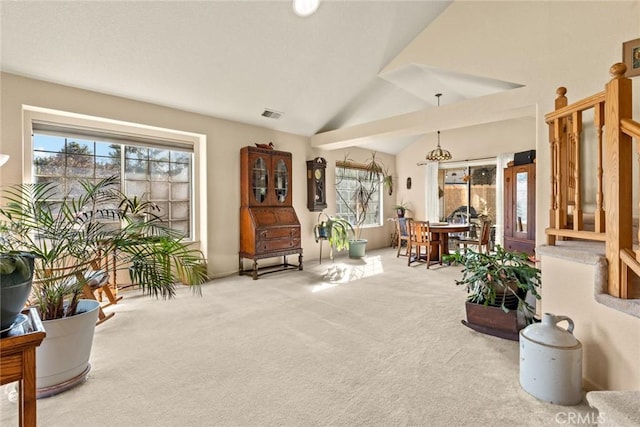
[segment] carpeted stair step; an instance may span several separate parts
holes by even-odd
[[[586,398],[590,406],[594,407],[599,411],[598,422],[598,426],[618,427],[640,426],[640,391],[593,391],[587,393]]]

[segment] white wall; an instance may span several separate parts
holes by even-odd
[[[483,158],[494,157],[501,153],[524,151],[535,148],[535,120],[532,116],[524,118],[448,130],[441,134],[441,146],[451,151],[454,162]],[[416,218],[424,218],[425,172],[425,167],[416,164],[424,161],[426,154],[436,146],[437,136],[432,134],[412,144],[396,156],[396,168],[399,181],[399,188],[397,192],[398,200],[409,202],[413,210],[412,216]],[[412,188],[408,191],[405,185],[407,176],[412,178]]]
[[[9,162],[0,169],[0,184],[5,185],[20,181],[23,175],[22,166],[23,150],[31,135],[23,135],[22,105],[27,105],[201,134],[207,136],[207,168],[206,172],[208,187],[207,208],[208,250],[206,254],[211,276],[221,276],[235,273],[238,267],[240,186],[239,153],[241,147],[258,143],[274,142],[277,149],[291,152],[293,156],[292,178],[293,190],[293,203],[301,223],[305,261],[311,262],[319,256],[319,246],[314,242],[312,230],[318,215],[306,209],[306,161],[322,155],[329,161],[327,183],[331,191],[334,176],[333,165],[347,153],[356,161],[364,161],[370,153],[353,150],[339,150],[332,152],[311,149],[308,138],[258,127],[93,92],[2,73],[0,79],[2,89],[0,106],[1,112],[0,152],[11,155]],[[388,245],[389,227],[384,223],[382,227],[364,230],[363,236],[370,239],[370,248]],[[335,212],[335,195],[328,191],[329,213]],[[393,156],[380,155],[381,159],[393,170],[395,161]],[[385,197],[386,217],[391,215],[392,199]]]
[[[456,126],[456,119],[467,124],[475,113],[484,120],[485,112],[495,110],[498,118],[501,108],[507,108],[532,106],[537,113],[535,125],[527,136],[517,136],[518,128],[513,128],[514,141],[534,139],[537,152],[537,241],[545,242],[544,230],[548,225],[549,195],[549,166],[548,131],[543,115],[553,110],[556,89],[560,86],[567,86],[569,103],[601,91],[609,78],[609,66],[622,60],[622,42],[640,37],[640,1],[562,2],[455,2],[386,67],[385,72],[412,62],[465,73],[524,84],[525,88],[513,90],[511,95],[499,94],[468,100],[457,107],[449,105],[446,111],[448,117],[442,119],[449,129]],[[398,171],[412,166],[404,152],[398,155]],[[634,111],[640,111],[640,95],[636,77],[634,84]],[[458,149],[447,135],[442,144],[453,151]],[[460,111],[464,111],[464,117],[456,118]],[[407,151],[417,154],[413,146]]]
[[[514,150],[536,148],[538,161],[537,172],[537,241],[545,242],[544,230],[548,225],[549,195],[549,156],[548,129],[543,116],[553,110],[557,87],[567,86],[569,103],[601,91],[609,77],[609,66],[622,60],[622,42],[639,37],[640,0],[586,2],[553,1],[509,2],[462,1],[452,4],[383,69],[382,74],[416,64],[482,77],[497,79],[524,85],[520,88],[432,108],[312,136],[313,147],[343,147],[348,144],[360,144],[376,137],[390,138],[425,134],[424,138],[398,154],[397,170],[413,174],[417,155],[424,159],[424,151],[434,144],[436,129],[443,132],[443,145],[454,153],[454,159],[472,157],[468,152],[479,148],[466,141],[458,147],[454,137],[448,135],[458,129],[496,122],[508,122],[513,119],[535,116],[535,124],[523,135],[515,135],[523,129],[513,126]],[[640,95],[636,89],[633,109],[640,112]],[[482,139],[480,127],[475,134],[475,139]]]
[[[640,319],[631,316],[596,302],[594,298],[594,284],[598,274],[596,265],[582,263],[549,255],[542,255],[542,307],[544,312],[569,316],[575,323],[574,335],[583,343],[583,375],[586,389],[640,390]]]
[[[544,114],[553,111],[557,87],[565,86],[570,104],[602,90],[609,79],[609,67],[622,59],[622,43],[640,37],[640,1],[616,2],[479,2],[455,2],[403,52],[384,71],[407,64],[416,63],[524,84],[525,88],[513,90],[511,95],[500,94],[469,100],[458,106],[450,105],[436,116],[443,122],[442,146],[451,150],[455,160],[477,156],[481,152],[495,154],[506,150],[469,144],[469,140],[453,132],[457,122],[467,124],[474,121],[474,114],[485,121],[487,110],[499,112],[503,108],[532,106],[537,115],[531,126],[520,126],[506,121],[495,123],[502,132],[495,142],[513,141],[513,152],[535,147],[537,151],[536,219],[537,245],[546,243],[545,228],[549,225],[550,183],[548,128],[544,121]],[[639,319],[598,304],[594,298],[594,272],[592,266],[545,257],[542,263],[542,291],[541,310],[571,316],[576,324],[576,336],[583,341],[585,354],[584,375],[588,386],[603,389],[638,389],[640,385],[640,350]],[[415,160],[433,146],[435,138],[414,144],[396,156],[399,174],[420,175]],[[497,129],[479,126],[474,131],[472,140],[491,141],[490,133]],[[634,78],[634,116],[637,120],[640,109],[640,77]],[[398,196],[416,198],[418,208],[423,205],[422,188]],[[418,124],[404,122],[403,126]],[[390,125],[381,131],[389,132]]]

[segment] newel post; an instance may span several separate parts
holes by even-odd
[[[623,63],[616,63],[610,68],[611,80],[605,86],[605,121],[606,125],[605,154],[605,171],[604,182],[605,186],[606,250],[606,256],[609,263],[609,270],[608,293],[613,296],[621,298],[627,298],[627,284],[621,282],[621,270],[620,249],[632,249],[632,191],[628,190],[633,188],[632,175],[632,138],[622,133],[620,120],[632,117],[632,81],[625,77],[626,67]]]
[[[563,149],[566,143],[566,118],[562,117],[553,120],[549,125],[549,139],[551,186],[550,199],[549,224],[550,228],[563,228],[565,221],[563,221],[565,214],[563,207],[562,186],[563,175],[562,171]],[[567,89],[564,87],[560,87],[556,90],[555,109],[556,111],[568,105],[568,101],[566,95]],[[547,244],[554,245],[556,238],[554,235],[547,235]]]

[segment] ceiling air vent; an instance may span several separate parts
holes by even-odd
[[[284,113],[269,109],[265,109],[262,113],[261,115],[265,117],[275,119],[279,119]]]

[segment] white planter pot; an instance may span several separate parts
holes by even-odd
[[[47,335],[42,343],[36,350],[36,384],[38,398],[47,397],[64,391],[84,381],[90,369],[89,361],[95,327],[98,315],[99,302],[92,300],[80,300],[78,307],[80,314],[70,317],[59,319],[42,321]]]

